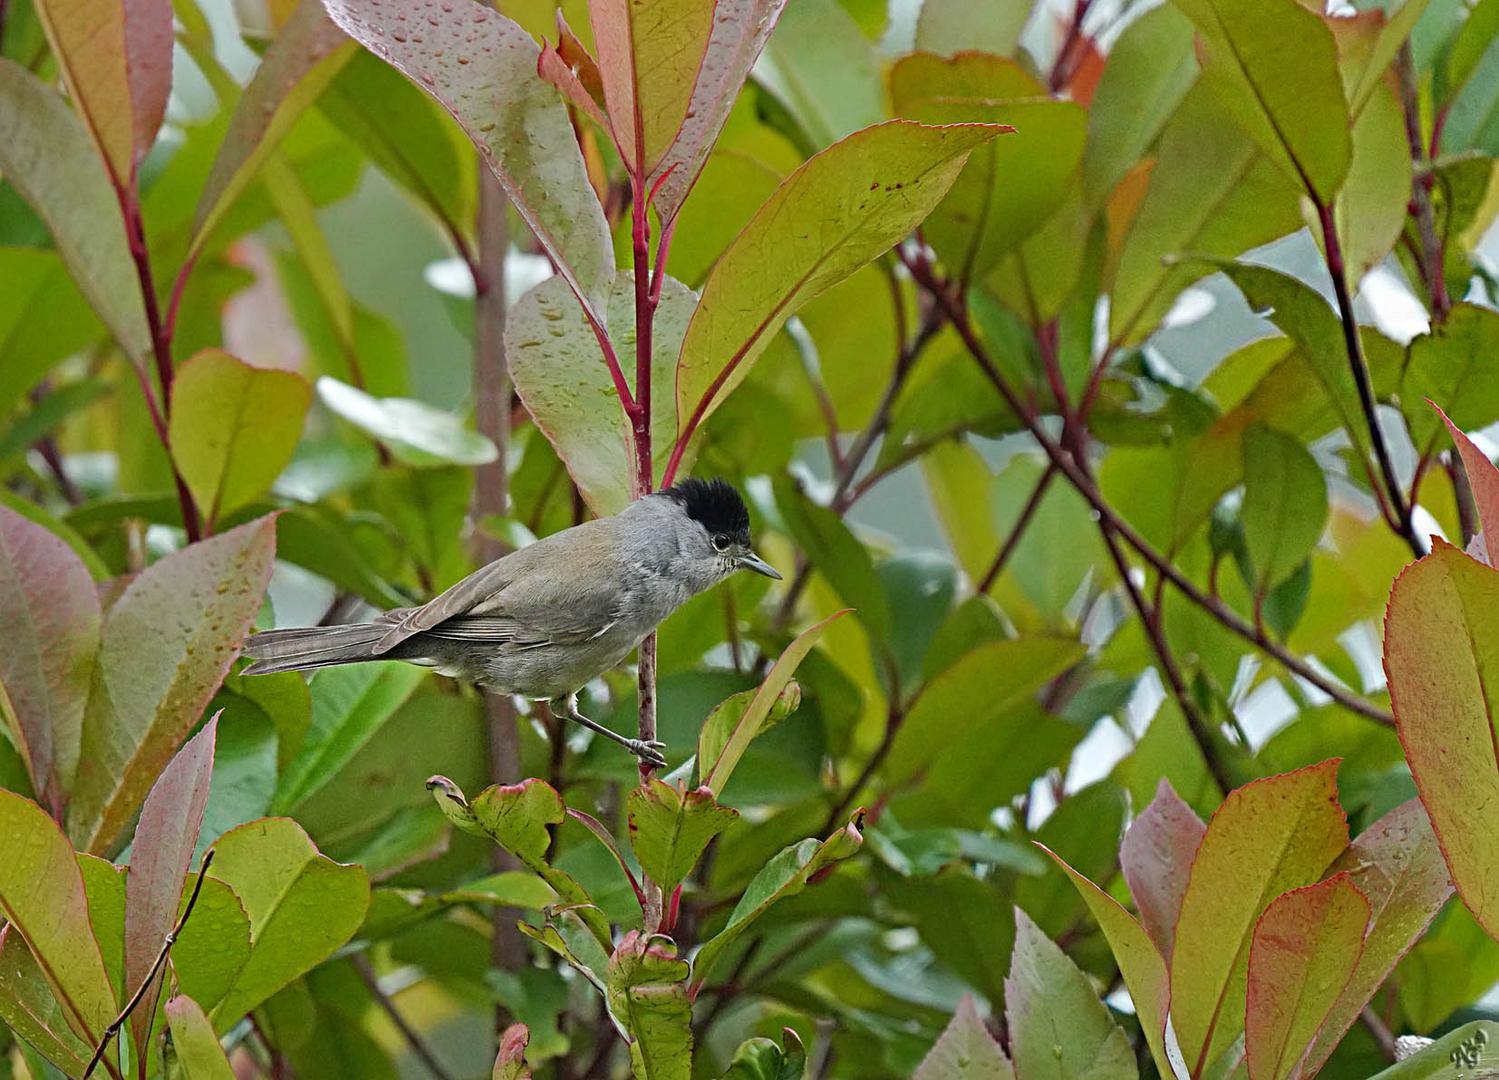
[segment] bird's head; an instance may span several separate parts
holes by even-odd
[[[698,587],[707,587],[739,570],[748,570],[778,580],[782,576],[752,551],[748,510],[738,491],[725,480],[686,479],[653,495],[673,522],[680,549],[679,555]]]

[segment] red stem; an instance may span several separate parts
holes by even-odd
[[[632,233],[634,266],[636,371],[635,376],[635,410],[631,416],[635,456],[635,492],[637,497],[653,491],[652,449],[651,444],[653,327],[657,292],[650,268],[650,232],[647,201],[643,196],[638,180],[632,180]]]

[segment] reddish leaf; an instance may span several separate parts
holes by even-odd
[[[593,191],[566,111],[552,87],[537,74],[539,47],[523,29],[485,4],[469,0],[419,0],[382,9],[379,0],[325,0],[328,13],[350,36],[398,69],[446,109],[466,131],[515,206],[578,297],[601,316],[600,294],[613,278],[614,262],[608,229]]]
[[[1452,422],[1442,410],[1428,399],[1450,431],[1461,458],[1478,514],[1482,540],[1474,554],[1492,568],[1499,559],[1499,544],[1492,539],[1499,535],[1499,470],[1477,445]]]
[[[1129,827],[1120,849],[1121,867],[1140,914],[1140,920],[1164,957],[1170,960],[1176,924],[1195,855],[1206,829],[1200,818],[1176,793],[1167,779],[1162,778],[1154,799]]]
[[[1177,925],[1171,964],[1171,1017],[1184,1060],[1195,1077],[1234,1043],[1242,1025],[1250,941],[1256,921],[1273,899],[1288,890],[1313,883],[1348,844],[1346,820],[1336,798],[1336,759],[1321,764],[1252,782],[1230,793],[1211,820],[1195,857]]]
[[[0,684],[8,695],[19,726],[35,792],[57,815],[77,764],[84,711],[99,643],[100,607],[93,581],[86,567],[64,542],[53,533],[6,508],[0,506],[0,624],[6,628],[6,646],[0,650]]]
[[[650,176],[652,186],[659,183],[654,203],[663,222],[672,221],[695,183],[749,73],[771,33],[787,0],[717,0],[714,20],[685,119],[676,140]]]
[[[130,872],[126,880],[124,939],[125,986],[133,990],[144,981],[177,917],[209,794],[219,713],[215,714],[206,726],[176,754],[147,795],[134,836]],[[129,1019],[137,1048],[146,1046],[161,984],[160,976]]]
[[[167,556],[137,575],[111,607],[104,622],[98,664],[84,721],[80,764],[67,820],[68,828],[81,850],[103,852],[112,849],[155,779],[199,719],[223,679],[258,611],[274,560],[275,520],[269,515]]]
[[[1394,582],[1385,620],[1384,663],[1395,717],[1408,762],[1457,889],[1476,918],[1491,936],[1499,936],[1499,834],[1493,827],[1491,809],[1499,802],[1499,629],[1493,614],[1499,607],[1499,574],[1438,538],[1432,553],[1405,569]]]
[[[1304,1067],[1305,1076],[1315,1075],[1402,958],[1418,942],[1452,894],[1453,887],[1425,809],[1416,798],[1392,810],[1366,829],[1332,867],[1333,872],[1347,872],[1371,905],[1373,915],[1354,974],[1328,1014]]]
[[[525,1062],[524,1053],[528,1045],[530,1036],[528,1027],[523,1024],[513,1024],[505,1030],[501,1037],[498,1054],[492,1070],[492,1080],[530,1080],[531,1073]]]
[[[133,188],[136,168],[151,146],[162,121],[171,85],[173,36],[171,0],[125,0],[102,4],[94,0],[37,0],[36,9],[73,98],[118,188]]]
[[[635,0],[591,0],[589,8],[601,77],[616,144],[628,170],[642,179],[650,175],[674,141],[687,114],[715,18],[715,0],[656,0],[648,5]]]
[[[1323,882],[1286,893],[1270,904],[1255,926],[1249,961],[1245,1029],[1245,1050],[1250,1080],[1286,1080],[1303,1075],[1302,1064],[1321,1025],[1353,974],[1362,952],[1363,937],[1370,915],[1370,905],[1345,872]]]
[[[988,1031],[979,1015],[972,995],[965,993],[959,1002],[953,1017],[912,1076],[912,1080],[1014,1080],[1014,1071],[1001,1046]]]

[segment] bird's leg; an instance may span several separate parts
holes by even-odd
[[[664,768],[667,763],[661,752],[665,749],[665,744],[658,741],[644,741],[619,734],[581,714],[578,710],[575,693],[551,699],[549,705],[553,715],[574,721],[594,732],[620,744],[645,763],[658,768]]]

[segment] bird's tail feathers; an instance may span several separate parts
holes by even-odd
[[[254,675],[303,670],[374,659],[382,652],[376,647],[389,628],[378,623],[355,624],[271,630],[255,634],[246,641],[243,653],[254,661],[241,674]]]

